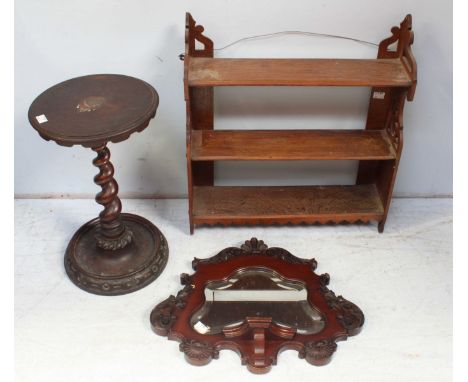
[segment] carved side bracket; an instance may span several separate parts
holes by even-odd
[[[399,158],[402,150],[403,140],[403,112],[406,93],[407,92],[401,91],[393,97],[389,110],[385,127],[392,144],[397,152]]]
[[[414,41],[414,33],[412,30],[412,17],[409,13],[400,24],[400,28],[395,26],[391,28],[392,36],[389,37],[381,41],[379,45],[378,58],[400,58],[402,61],[413,83],[407,94],[407,100],[412,101],[414,97],[417,81],[417,65],[411,47]],[[389,48],[395,43],[397,42],[396,49]]]
[[[207,37],[203,35],[204,27],[200,25],[196,25],[196,23],[190,13],[186,13],[186,19],[185,42],[185,56],[200,57],[213,57],[213,42]],[[200,42],[203,46],[203,49],[197,49],[196,45],[196,41]]]

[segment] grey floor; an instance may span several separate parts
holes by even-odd
[[[210,380],[237,381],[249,378],[256,381],[383,381],[451,381],[452,345],[452,199],[394,199],[384,234],[378,234],[375,224],[366,225],[222,228],[200,228],[191,237],[188,233],[187,200],[124,200],[124,211],[140,214],[157,224],[169,242],[170,256],[166,269],[156,281],[144,289],[129,295],[114,297],[95,296],[79,290],[68,280],[63,267],[63,253],[72,234],[80,225],[96,216],[100,209],[92,200],[15,200],[15,348],[17,381],[73,382],[78,381],[205,381]],[[331,274],[330,289],[359,305],[367,318],[360,335],[338,343],[338,350],[329,366],[314,367],[299,359],[295,351],[285,351],[279,356],[278,363],[266,376],[252,376],[240,363],[239,357],[231,351],[222,351],[219,359],[202,368],[188,365],[179,351],[177,343],[155,335],[150,329],[149,314],[154,305],[180,289],[179,273],[191,273],[190,263],[193,257],[210,257],[226,246],[237,246],[254,235],[270,246],[281,246],[300,257],[314,257],[318,262],[317,272]]]

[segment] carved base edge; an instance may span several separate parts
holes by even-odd
[[[237,343],[226,340],[218,341],[203,341],[187,338],[179,333],[170,332],[169,339],[179,341],[179,349],[184,355],[185,360],[190,364],[196,366],[203,366],[208,364],[214,359],[219,359],[220,350],[231,350],[236,352],[241,358],[241,364],[246,367],[251,372],[255,374],[265,374],[269,372],[274,364],[276,366],[276,356],[271,359],[267,359],[262,357],[248,357]],[[297,350],[297,346],[293,346],[292,348]]]
[[[169,339],[179,341],[179,349],[184,355],[185,360],[190,364],[196,366],[201,366],[206,365],[214,359],[219,359],[220,350],[234,350],[241,358],[242,365],[247,367],[249,371],[255,374],[265,374],[269,372],[273,366],[277,364],[277,358],[282,351],[287,350],[297,350],[299,359],[304,359],[310,364],[316,366],[323,366],[329,364],[333,356],[337,349],[337,341],[346,339],[346,337],[334,338],[329,338],[309,341],[304,343],[293,341],[283,346],[274,354],[267,358],[263,357],[248,356],[236,343],[225,340],[220,342],[214,341],[202,341],[186,338],[180,334],[171,332]]]
[[[302,218],[297,220],[285,219],[280,219],[273,221],[266,221],[262,219],[249,219],[242,220],[225,220],[227,219],[219,220],[214,220],[196,219],[193,224],[193,228],[208,227],[219,227],[242,226],[293,226],[302,225],[306,226],[311,225],[335,225],[358,224],[369,224],[374,221],[378,223],[381,219],[361,218],[356,218],[336,219],[332,220],[328,218],[318,219],[306,219]]]
[[[70,252],[71,242],[67,249],[64,260],[65,269],[68,276],[73,283],[80,288],[90,293],[109,296],[127,294],[140,289],[148,285],[158,277],[164,269],[167,263],[169,250],[167,242],[163,234],[158,230],[160,245],[157,252],[153,257],[151,262],[144,268],[138,271],[117,277],[100,277],[96,275],[92,275],[82,270],[75,262]]]

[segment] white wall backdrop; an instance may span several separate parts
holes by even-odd
[[[110,145],[122,196],[185,196],[187,192],[185,149],[185,106],[183,98],[183,64],[177,57],[184,49],[184,13],[189,10],[218,48],[243,37],[286,30],[298,30],[343,35],[376,42],[390,35],[390,27],[399,23],[407,13],[412,13],[415,38],[413,48],[418,64],[418,85],[414,102],[407,103],[405,110],[405,143],[396,186],[396,194],[419,196],[447,195],[452,193],[452,3],[444,0],[395,0],[391,2],[378,0],[211,0],[207,1],[105,0],[15,0],[15,191],[17,196],[93,196],[98,190],[91,179],[97,171],[91,163],[95,153],[81,147],[65,148],[41,139],[28,123],[27,111],[34,98],[48,87],[70,78],[93,73],[119,73],[138,77],[152,84],[161,96],[157,115],[146,130],[124,142]],[[215,91],[215,128],[363,128],[366,118],[369,90],[365,88],[220,88]],[[289,162],[251,163],[221,163],[216,166],[217,184],[324,184],[353,183],[355,175],[356,162]],[[215,53],[219,57],[307,57],[372,58],[376,57],[376,48],[349,41],[305,36],[284,36],[241,43]]]

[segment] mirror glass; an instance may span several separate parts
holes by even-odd
[[[324,328],[325,320],[321,313],[307,301],[307,292],[304,282],[285,278],[271,269],[260,267],[250,267],[237,270],[228,280],[209,282],[205,288],[205,304],[191,316],[191,325],[196,331],[202,334],[215,334],[222,333],[223,329],[233,327],[243,322],[246,317],[271,317],[273,322],[281,326],[293,328],[300,334],[315,334]]]

